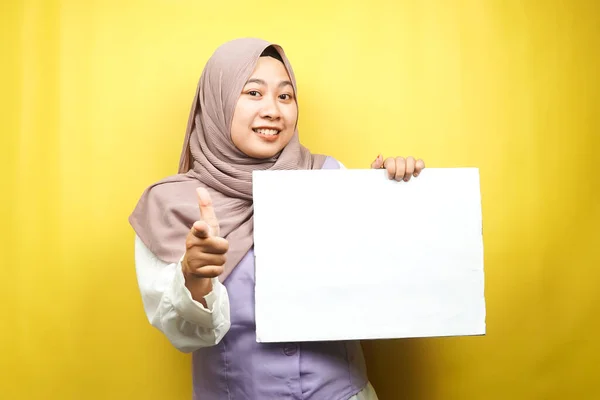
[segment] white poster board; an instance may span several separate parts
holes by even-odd
[[[255,171],[253,175],[254,217],[254,247],[256,259],[256,329],[258,342],[284,342],[474,335],[485,335],[485,314],[482,222],[479,171],[475,168],[428,168],[408,183],[388,180],[384,170]]]

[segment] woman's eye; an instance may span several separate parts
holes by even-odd
[[[283,100],[290,100],[292,98],[291,95],[287,94],[284,94],[280,95],[280,98]]]
[[[252,96],[258,96],[260,95],[258,91],[252,90],[253,91],[249,91],[248,94]]]

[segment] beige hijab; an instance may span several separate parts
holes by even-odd
[[[261,160],[250,158],[236,148],[231,139],[230,128],[237,101],[246,82],[253,72],[259,57],[266,48],[271,45],[280,53],[297,94],[296,82],[293,71],[281,47],[259,39],[247,38],[228,42],[219,47],[208,61],[201,75],[192,106],[185,135],[178,174],[164,179],[148,187],[144,192],[129,219],[130,223],[141,240],[158,258],[169,263],[178,262],[185,252],[185,239],[193,223],[200,218],[195,188],[202,186],[207,188],[211,195],[219,222],[221,235],[228,240],[230,246],[223,274],[218,278],[223,282],[253,245],[252,171],[256,169],[265,170],[321,169],[326,156],[312,154],[300,144],[297,129],[290,142],[279,154],[270,159]]]

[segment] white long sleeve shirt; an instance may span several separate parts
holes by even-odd
[[[181,266],[181,261],[169,264],[161,260],[148,249],[136,234],[135,241],[135,259],[137,276],[146,315],[150,323],[161,331],[176,348],[183,352],[192,352],[200,348],[218,344],[230,327],[230,320],[229,299],[226,287],[216,278],[212,279],[213,289],[205,298],[207,305],[206,309],[201,303],[194,300],[186,286]]]

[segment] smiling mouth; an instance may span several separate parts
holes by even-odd
[[[258,128],[254,128],[253,130],[254,132],[260,134],[258,135],[271,136],[277,136],[280,132],[280,130],[274,129],[268,129]]]

